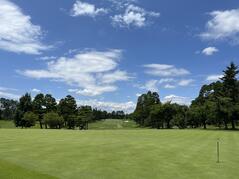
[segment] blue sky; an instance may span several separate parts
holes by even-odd
[[[33,96],[40,92],[53,94],[58,100],[69,94],[73,95],[77,100],[78,104],[88,104],[102,109],[132,111],[137,100],[137,96],[150,90],[159,92],[162,101],[171,101],[183,104],[190,104],[190,101],[196,97],[202,85],[217,80],[225,67],[232,61],[239,64],[239,53],[238,49],[239,41],[239,1],[227,1],[225,0],[216,2],[203,0],[199,1],[183,0],[179,1],[167,0],[89,0],[78,1],[74,0],[44,0],[38,1],[16,0],[0,0],[0,96],[15,99],[26,92],[30,92]]]

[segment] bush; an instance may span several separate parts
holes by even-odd
[[[46,125],[47,125],[52,129],[59,129],[63,127],[64,121],[63,117],[58,115],[57,113],[53,112],[48,112],[50,113],[46,113],[43,118]]]
[[[22,122],[22,127],[30,127],[35,126],[36,121],[38,120],[38,116],[32,112],[26,112],[23,117]]]

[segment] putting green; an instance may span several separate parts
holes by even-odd
[[[130,130],[91,130],[87,131],[22,129],[0,129],[0,178],[25,178],[107,178],[111,179],[118,178],[134,179],[143,178],[158,178],[162,179],[167,178],[188,179],[211,179],[215,178],[220,179],[235,179],[239,178],[239,132],[226,131],[182,130],[148,130],[144,129]],[[216,163],[216,141],[219,137],[221,141],[221,146],[220,151],[221,163]]]

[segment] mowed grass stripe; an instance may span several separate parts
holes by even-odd
[[[237,154],[238,150],[239,136],[239,132],[215,131],[193,130],[129,130],[79,131],[57,130],[42,130],[0,129],[0,158],[3,160],[21,167],[27,169],[59,178],[159,178],[204,178],[208,179],[215,178],[238,178],[239,172],[236,168],[239,168],[239,158]],[[216,142],[217,138],[221,138],[221,163],[216,164]]]

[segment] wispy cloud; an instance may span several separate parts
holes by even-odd
[[[149,91],[158,92],[159,91],[158,86],[158,80],[150,80],[146,82],[145,85],[139,87],[142,89],[148,90]]]
[[[206,81],[210,81],[211,82],[221,80],[219,79],[223,77],[223,75],[214,74],[216,75],[211,75],[207,76]]]
[[[188,86],[194,82],[194,80],[192,79],[182,79],[184,80],[180,80],[178,83],[179,86]]]
[[[20,98],[20,95],[13,93],[13,92],[17,91],[17,89],[2,87],[0,87],[0,97],[14,99],[16,100]]]
[[[22,11],[17,5],[13,3],[8,0],[0,0],[0,49],[8,51],[17,53],[34,54],[39,54],[43,51],[44,51],[49,49],[53,47],[51,46],[46,45],[41,42],[41,38],[43,37],[43,33],[40,26],[32,24],[30,16],[24,14]]]
[[[146,68],[145,74],[146,73],[150,75],[162,77],[176,77],[180,76],[189,75],[190,73],[189,71],[183,68],[176,68],[176,67],[172,65],[162,64],[147,64],[143,66]]]

